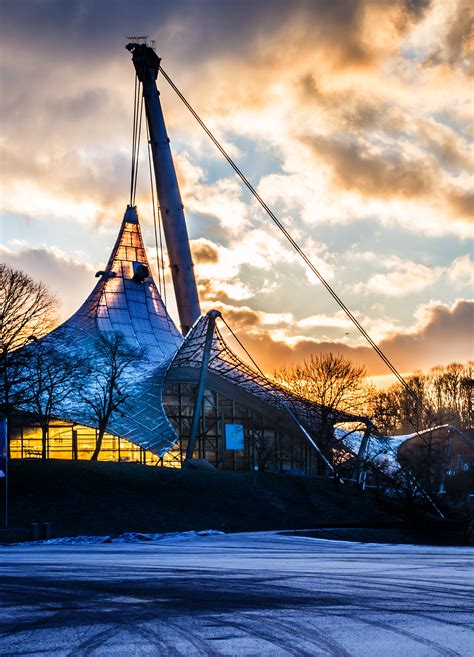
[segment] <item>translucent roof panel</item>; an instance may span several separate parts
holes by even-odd
[[[142,237],[136,207],[128,207],[123,220],[119,235],[106,268],[92,293],[83,305],[68,322],[83,328],[90,324],[90,320],[100,318],[100,323],[96,324],[101,331],[119,331],[129,338],[134,338],[133,343],[137,343],[145,350],[147,358],[152,362],[161,362],[163,358],[174,353],[184,340],[168,314],[151,274],[143,281],[135,280],[134,273],[137,264],[143,265],[151,271]],[[154,340],[150,340],[150,331],[154,336]],[[156,344],[160,344],[160,349],[154,349]]]
[[[213,373],[222,377],[252,395],[258,398],[269,406],[283,410],[289,408],[304,422],[313,427],[320,425],[321,409],[319,405],[294,395],[284,388],[271,381],[253,369],[239,358],[226,344],[217,326],[214,331],[209,361],[208,370]],[[203,356],[204,345],[209,319],[209,314],[200,318],[189,333],[173,359],[169,369],[188,367],[200,368]],[[352,421],[356,417],[338,413],[333,419],[338,422],[345,421]]]
[[[78,311],[62,325],[36,343],[28,345],[25,350],[32,351],[45,341],[52,342],[56,348],[63,349],[79,358],[93,354],[96,338],[102,333],[121,332],[131,346],[142,348],[143,358],[133,366],[127,376],[128,401],[120,412],[113,416],[108,426],[108,432],[125,438],[159,455],[163,454],[174,444],[178,437],[167,417],[162,404],[162,385],[168,363],[183,342],[183,338],[168,313],[151,275],[142,280],[134,276],[137,265],[144,265],[151,272],[143,241],[136,208],[129,206],[123,219],[118,237],[105,270],[101,272],[96,286]],[[87,405],[65,399],[54,410],[54,414],[63,419],[94,427],[94,422]],[[94,395],[94,380],[85,383],[83,391]]]

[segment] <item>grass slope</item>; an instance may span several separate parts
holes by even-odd
[[[322,523],[331,525],[343,523],[371,523],[391,520],[368,494],[361,495],[348,488],[336,491],[332,482],[320,479],[259,473],[256,487],[252,473],[202,472],[151,467],[122,463],[54,460],[11,460],[9,471],[10,527],[29,527],[31,522],[53,522],[53,535],[112,534],[128,531],[163,532],[213,528],[225,531],[246,531],[272,529],[291,529],[309,527]]]

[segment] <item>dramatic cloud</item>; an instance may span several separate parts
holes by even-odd
[[[219,252],[215,245],[211,242],[202,238],[191,241],[191,247],[192,253],[195,263],[214,264],[219,261]]]
[[[453,66],[460,66],[472,74],[472,56],[474,51],[472,41],[472,34],[474,26],[474,12],[471,0],[459,0],[454,3],[454,11],[447,16],[446,27],[441,43],[428,58],[429,63],[433,65],[447,63]]]
[[[474,301],[463,300],[454,303],[452,307],[434,302],[419,309],[420,320],[411,330],[404,332],[394,332],[389,336],[379,341],[379,346],[401,372],[410,372],[420,369],[428,369],[436,364],[445,365],[453,361],[465,362],[474,358],[474,346],[472,338],[472,327],[474,323]],[[355,347],[341,341],[320,341],[309,338],[288,341],[275,338],[272,332],[263,330],[261,318],[257,313],[247,308],[236,309],[220,306],[227,321],[238,328],[239,335],[244,341],[246,347],[257,360],[260,366],[270,373],[273,368],[300,362],[312,354],[333,352],[342,354],[367,367],[368,375],[375,376],[387,374],[387,368],[371,348],[363,345]]]
[[[63,320],[77,310],[80,304],[91,291],[96,282],[94,275],[95,271],[89,266],[78,261],[59,251],[45,247],[31,248],[22,245],[20,249],[15,251],[0,247],[0,260],[8,264],[15,269],[21,270],[30,275],[33,279],[41,281],[55,294],[60,304],[60,314]]]
[[[441,268],[430,268],[423,265],[408,261],[404,261],[398,258],[393,258],[383,263],[385,266],[391,270],[387,273],[379,273],[371,276],[367,282],[358,284],[354,288],[365,294],[384,295],[391,297],[403,297],[413,293],[417,293],[434,284],[444,272]]]
[[[330,167],[333,183],[339,188],[357,193],[364,197],[373,197],[381,199],[400,198],[410,201],[419,200],[431,205],[437,196],[453,216],[470,220],[474,215],[474,191],[464,190],[452,184],[436,163],[434,157],[421,154],[411,158],[404,155],[402,151],[394,151],[392,146],[382,149],[362,140],[331,138],[320,135],[304,137],[303,141],[320,161]],[[449,141],[434,144],[434,152],[447,163],[468,166],[467,155],[463,158],[459,150]]]
[[[128,31],[155,37],[164,67],[314,263],[362,321],[381,341],[394,331],[393,351],[404,368],[399,339],[420,345],[418,361],[434,365],[442,349],[425,326],[413,329],[413,318],[419,307],[425,307],[430,327],[446,321],[451,328],[464,317],[454,301],[470,294],[469,239],[472,233],[472,90],[470,84],[470,4],[465,0],[271,0],[224,2],[213,0],[135,0],[30,0],[26,2],[4,0],[1,6],[2,72],[0,161],[1,167],[4,258],[47,282],[64,300],[64,314],[78,306],[94,284],[92,266],[81,263],[80,248],[97,269],[105,260],[129,197],[134,70],[124,47]],[[380,368],[334,303],[238,180],[160,77],[161,96],[180,184],[203,309],[219,305],[233,326],[246,334],[267,368],[332,346],[365,361],[375,373]],[[142,134],[137,199],[146,243],[154,245],[146,140]],[[463,350],[453,337],[446,347],[456,359]],[[176,312],[169,288],[167,305]]]
[[[448,202],[453,210],[458,216],[467,218],[471,221],[474,221],[474,191],[469,191],[453,190],[448,193],[447,198]]]
[[[319,157],[331,167],[336,184],[350,190],[355,190],[364,195],[385,197],[389,196],[399,196],[411,198],[418,196],[424,196],[432,190],[432,183],[435,173],[427,162],[421,160],[411,162],[406,160],[398,153],[383,151],[371,154],[367,144],[337,139],[333,140],[322,136],[314,136],[305,138],[305,142],[309,145],[317,157]]]

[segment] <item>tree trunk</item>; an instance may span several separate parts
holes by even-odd
[[[46,426],[41,427],[42,433],[42,458],[43,460],[47,459],[48,435],[48,427]]]
[[[72,459],[77,460],[78,458],[78,443],[77,432],[78,431],[73,428],[72,429]]]
[[[97,461],[100,453],[104,436],[105,432],[105,428],[99,428],[96,439],[96,446],[92,456],[91,455],[91,460],[93,461]]]

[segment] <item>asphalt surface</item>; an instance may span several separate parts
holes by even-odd
[[[386,657],[474,655],[474,548],[402,546],[348,543],[262,533],[161,540],[143,544],[111,544],[80,546],[0,547],[0,655],[107,656],[157,655],[161,656],[238,655],[261,657],[332,655],[336,656]]]

